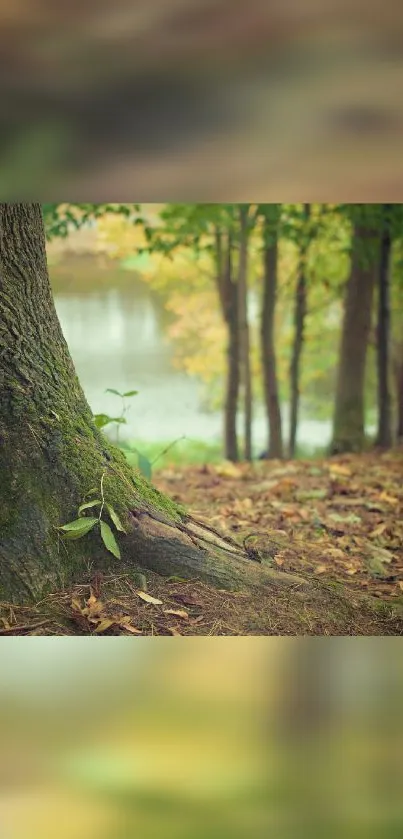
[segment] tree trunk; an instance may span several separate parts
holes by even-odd
[[[245,432],[244,443],[244,456],[246,461],[252,461],[252,393],[250,359],[250,341],[247,304],[248,298],[247,276],[248,262],[248,205],[240,205],[239,211],[240,227],[238,294],[240,361],[240,383],[243,390],[244,416],[244,428]]]
[[[394,372],[396,387],[396,409],[397,413],[396,432],[397,441],[399,444],[403,443],[403,342],[398,344],[395,351],[394,368]]]
[[[230,234],[226,238],[226,246],[224,250],[222,232],[217,228],[215,232],[216,246],[216,279],[222,313],[228,330],[227,361],[227,375],[224,417],[224,446],[225,456],[229,461],[237,462],[239,458],[239,453],[237,435],[237,416],[240,380],[240,356],[239,333],[238,299],[237,284],[233,279],[232,262],[232,244]]]
[[[265,219],[264,237],[265,241],[264,256],[264,277],[263,306],[261,324],[261,346],[264,383],[264,393],[268,422],[268,439],[267,458],[283,458],[282,424],[277,381],[274,333],[274,320],[277,289],[277,273],[278,241],[277,226],[271,224],[269,220]]]
[[[392,409],[389,382],[390,354],[390,264],[392,243],[388,216],[390,209],[390,205],[383,205],[383,228],[382,232],[378,281],[378,312],[377,345],[378,387],[378,427],[376,444],[383,448],[390,448],[392,444]]]
[[[353,233],[351,270],[346,290],[345,307],[340,350],[331,454],[362,451],[365,441],[365,422],[364,399],[365,371],[368,340],[371,326],[371,314],[377,262],[375,245],[379,244],[377,233],[363,225],[355,224]]]
[[[48,277],[42,216],[40,204],[0,204],[0,600],[17,603],[40,598],[50,589],[84,579],[97,570],[126,569],[143,567],[164,575],[177,574],[186,578],[200,578],[224,588],[301,582],[298,577],[282,574],[250,560],[246,552],[230,539],[223,539],[206,525],[198,523],[128,466],[121,452],[114,448],[94,425],[91,412],[79,383],[55,310]],[[63,541],[57,528],[77,517],[77,508],[93,487],[102,488],[106,502],[112,505],[120,516],[127,532],[117,534],[122,557],[118,561],[105,549],[97,528],[76,541]]]
[[[300,367],[300,363],[304,339],[304,327],[307,308],[306,265],[306,261],[309,242],[307,236],[306,225],[310,218],[310,204],[304,204],[304,226],[302,243],[301,244],[295,302],[294,323],[294,339],[291,363],[290,366],[290,388],[291,394],[290,417],[289,456],[292,459],[295,455],[300,393],[299,387]]]

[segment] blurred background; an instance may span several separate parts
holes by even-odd
[[[4,199],[90,196],[94,200],[245,200],[398,200],[402,197],[401,146],[403,128],[402,83],[402,6],[399,0],[281,0],[159,0],[117,1],[72,0],[67,4],[41,0],[2,0],[0,11],[2,34],[0,175]]]
[[[179,649],[160,638],[157,645],[152,639],[16,638],[11,642],[1,638],[0,731],[2,750],[0,769],[0,828],[3,839],[83,839],[115,839],[119,837],[214,837],[275,836],[368,838],[401,836],[403,823],[402,788],[402,733],[401,712],[403,680],[399,639],[183,639]]]
[[[271,457],[318,457],[326,453],[335,440],[340,451],[360,451],[377,441],[384,449],[403,438],[403,204],[145,204],[43,205],[49,269],[57,313],[82,386],[93,411],[111,439],[125,447],[126,455],[137,465],[136,447],[157,469],[185,463],[202,464],[242,458],[255,459],[269,447]],[[218,279],[215,231],[220,228],[222,253],[232,259],[231,284]],[[247,212],[248,236],[244,288],[239,284],[240,216]],[[222,285],[229,297],[235,290],[246,306],[245,318],[230,318],[222,304]],[[368,270],[357,272],[355,253],[365,256],[364,228],[372,227],[375,245]],[[390,227],[386,259],[381,259],[380,239]],[[247,326],[249,347],[241,352],[249,371],[245,372],[239,347]],[[342,441],[335,420],[342,414]],[[357,319],[363,311],[365,320],[357,329]],[[384,347],[385,369],[379,365]],[[357,227],[357,213],[362,219],[362,229]],[[351,413],[352,397],[357,408]]]

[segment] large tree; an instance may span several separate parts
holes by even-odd
[[[391,328],[390,305],[390,268],[392,244],[391,223],[391,205],[384,204],[382,208],[382,226],[380,252],[380,259],[378,273],[378,310],[377,333],[377,359],[378,381],[378,414],[377,445],[383,448],[390,448],[393,440],[392,427],[392,406],[389,382],[390,360],[390,336]]]
[[[353,223],[350,273],[346,287],[344,313],[340,349],[331,450],[334,454],[349,451],[359,451],[363,448],[365,439],[365,424],[364,391],[367,350],[371,324],[372,306],[379,252],[379,227],[375,213],[370,205],[355,205],[351,211]]]
[[[281,214],[281,205],[277,204],[260,205],[259,209],[263,219],[263,265],[264,269],[263,288],[263,296],[260,334],[265,404],[268,422],[268,443],[266,457],[271,458],[283,458],[282,422],[278,384],[275,344],[275,311],[277,295],[278,273],[278,230]]]
[[[0,204],[0,599],[15,602],[37,598],[50,588],[87,577],[89,573],[119,564],[102,543],[100,528],[95,527],[82,538],[65,541],[59,528],[77,517],[77,508],[94,488],[103,498],[103,520],[112,524],[111,507],[120,517],[126,533],[119,533],[122,567],[143,567],[165,575],[178,574],[184,577],[198,577],[223,587],[260,586],[266,583],[288,583],[296,580],[249,559],[246,552],[229,539],[223,540],[206,526],[196,523],[186,512],[156,490],[141,476],[130,469],[121,453],[111,445],[96,426],[78,379],[56,314],[48,277],[43,219],[40,204]],[[82,510],[84,518],[91,519],[94,509]]]

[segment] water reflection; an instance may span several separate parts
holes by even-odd
[[[91,407],[94,413],[107,413],[113,416],[120,414],[120,402],[115,396],[105,393],[106,388],[114,388],[122,392],[135,389],[140,393],[133,398],[127,417],[127,425],[120,430],[121,439],[153,441],[172,441],[182,436],[211,443],[221,441],[223,421],[221,412],[206,413],[202,407],[202,384],[195,378],[176,368],[173,361],[174,351],[166,336],[167,314],[157,296],[139,279],[124,272],[110,274],[108,283],[104,275],[101,285],[75,283],[69,275],[55,284],[56,309],[80,379]],[[329,422],[301,420],[298,439],[305,446],[314,448],[329,443],[331,427]],[[266,421],[263,407],[255,409],[254,428],[254,439],[257,449],[266,446]],[[287,434],[287,416],[285,416],[285,434]]]

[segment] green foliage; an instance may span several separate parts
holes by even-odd
[[[137,204],[113,204],[107,203],[101,204],[84,203],[70,204],[48,203],[42,205],[42,210],[44,221],[46,235],[48,240],[58,237],[66,238],[71,231],[92,223],[106,214],[117,214],[136,221],[141,207]]]
[[[93,418],[97,428],[101,429],[106,426],[113,423],[126,424],[127,420],[123,417],[112,417],[106,414],[96,414]]]
[[[121,557],[120,550],[117,543],[113,533],[110,527],[106,522],[101,519],[99,523],[101,536],[103,542],[108,551],[114,555],[118,559]]]
[[[63,538],[69,540],[82,538],[96,527],[99,527],[100,536],[106,548],[114,556],[119,559],[121,558],[120,550],[110,526],[102,517],[104,510],[108,512],[112,522],[117,530],[124,533],[126,532],[114,508],[105,500],[103,486],[103,482],[105,473],[103,473],[100,486],[100,492],[101,498],[97,498],[85,501],[78,507],[78,518],[58,528],[63,533]],[[99,507],[99,513],[98,517],[87,517],[84,512],[95,507]],[[98,488],[93,488],[87,493],[87,497],[98,493]]]

